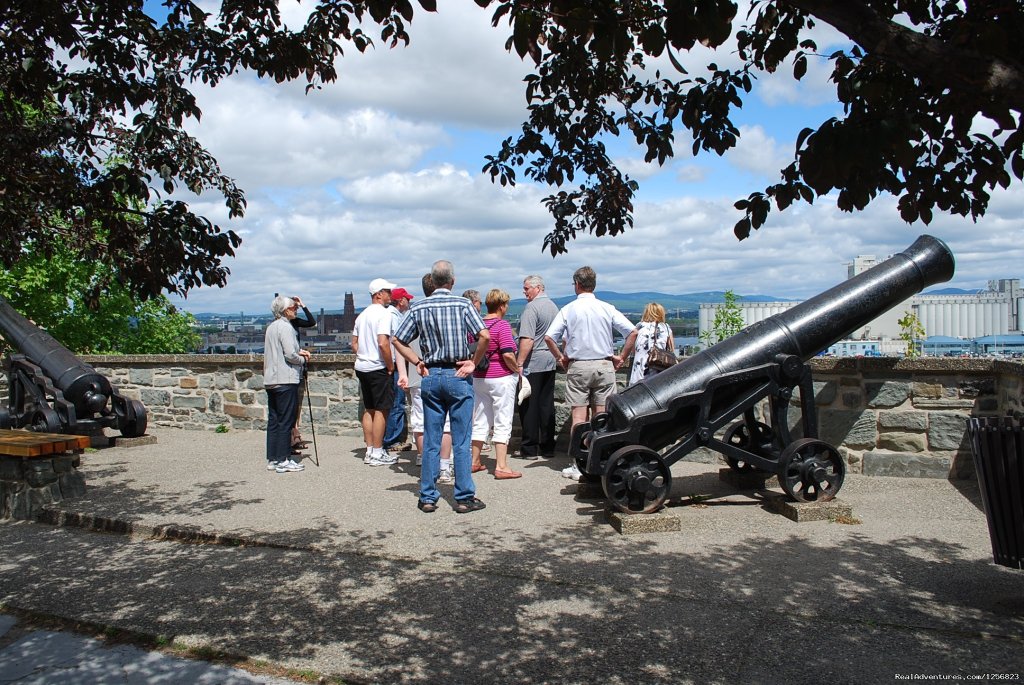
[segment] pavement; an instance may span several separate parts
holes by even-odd
[[[0,612],[16,625],[0,641],[0,683],[181,682],[166,675],[193,669],[189,682],[497,683],[871,683],[923,677],[1017,679],[1024,670],[1024,572],[995,565],[975,482],[848,476],[837,500],[851,507],[853,519],[794,522],[766,507],[766,492],[739,492],[719,479],[718,464],[675,463],[667,515],[679,518],[679,531],[623,535],[612,528],[602,500],[580,497],[579,487],[558,474],[569,460],[511,461],[524,478],[498,481],[488,474],[476,474],[477,491],[488,508],[462,516],[451,509],[451,486],[441,486],[446,499],[435,514],[416,509],[417,472],[409,452],[393,468],[363,465],[361,439],[318,435],[318,468],[307,458],[302,473],[266,472],[262,432],[210,433],[157,428],[155,444],[88,451],[81,460],[88,494],[50,506],[47,522],[0,522]],[[50,658],[60,640],[82,640],[80,660]],[[128,646],[142,654],[124,658],[118,650]]]

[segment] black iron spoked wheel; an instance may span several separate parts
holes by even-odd
[[[602,480],[603,487],[607,498],[617,509],[629,514],[651,513],[660,509],[668,495],[671,483],[671,472],[658,453],[648,448],[636,445],[630,445],[615,451],[608,460]]]
[[[146,409],[140,401],[136,400],[128,400],[129,409],[132,417],[128,418],[125,416],[118,415],[119,429],[123,436],[127,438],[138,437],[144,435],[146,430],[148,421]]]
[[[61,423],[57,412],[48,407],[44,407],[33,413],[31,425],[31,430],[35,432],[52,433],[57,433],[61,432]]]
[[[784,491],[795,500],[802,502],[829,501],[835,497],[842,485],[845,474],[845,465],[837,450],[826,442],[811,438],[804,438],[793,442],[783,450],[778,463],[778,477]]]
[[[728,444],[758,454],[764,454],[775,437],[771,427],[761,422],[755,422],[752,432],[745,422],[741,421],[731,425],[726,431],[723,441]],[[731,469],[738,472],[749,472],[756,469],[752,464],[726,455],[725,460]]]

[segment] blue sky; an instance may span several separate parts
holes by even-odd
[[[522,79],[531,67],[504,50],[508,26],[490,27],[489,13],[467,0],[441,3],[437,15],[418,12],[410,28],[412,43],[408,48],[349,51],[339,64],[340,81],[306,95],[303,83],[273,84],[240,74],[212,89],[196,86],[203,121],[188,126],[247,192],[248,210],[243,220],[229,221],[218,197],[193,198],[195,209],[235,229],[243,239],[226,288],[200,288],[173,302],[192,312],[266,312],[274,292],[300,295],[312,308],[340,309],[346,292],[354,292],[358,307],[368,304],[367,283],[383,276],[418,294],[420,277],[436,259],[449,258],[456,266],[456,290],[502,288],[518,297],[525,274],[542,274],[553,296],[571,294],[570,275],[585,263],[598,272],[598,290],[684,292],[732,289],[739,293],[804,299],[845,279],[847,263],[858,254],[889,255],[906,247],[922,232],[945,239],[959,260],[953,287],[982,288],[990,278],[1021,278],[1024,193],[1019,187],[996,193],[987,216],[976,224],[965,218],[940,216],[929,226],[904,224],[892,198],[884,197],[859,214],[843,214],[828,197],[772,215],[768,224],[743,243],[733,238],[734,202],[776,180],[779,169],[790,161],[798,131],[841,113],[827,80],[828,64],[813,64],[803,82],[793,81],[788,68],[759,80],[736,120],[743,134],[740,145],[725,156],[691,155],[688,133],[680,130],[676,157],[663,167],[643,164],[643,151],[626,138],[610,144],[614,156],[640,183],[633,230],[614,238],[586,236],[571,243],[569,253],[553,259],[540,248],[552,221],[539,201],[554,190],[522,182],[515,189],[498,187],[480,173],[485,155],[497,152],[503,139],[517,131],[526,114]],[[685,56],[687,66],[736,63],[736,55],[727,47]],[[310,5],[283,0],[286,24],[298,27]],[[822,53],[842,39],[826,27],[814,30]]]

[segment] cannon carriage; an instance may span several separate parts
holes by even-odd
[[[0,332],[7,343],[15,350],[4,359],[4,367],[8,382],[8,406],[0,409],[0,429],[25,428],[36,432],[78,434],[90,434],[105,428],[115,428],[125,437],[137,437],[144,434],[147,426],[147,412],[141,401],[126,398],[114,389],[107,378],[79,359],[51,336],[13,309],[7,301],[0,297]]]
[[[661,508],[671,489],[671,465],[701,446],[721,453],[731,469],[775,474],[786,494],[798,501],[826,501],[836,497],[845,477],[845,463],[835,447],[818,438],[811,373],[806,361],[830,345],[930,285],[950,280],[954,271],[954,256],[942,241],[927,235],[919,237],[909,248],[878,265],[786,311],[756,323],[692,357],[607,399],[606,411],[573,428],[568,451],[587,480],[601,482],[608,502],[625,513],[648,513]],[[794,439],[788,426],[789,407],[798,388],[803,436]],[[767,401],[769,409],[760,421],[754,409]]]

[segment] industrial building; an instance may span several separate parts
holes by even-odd
[[[919,294],[894,307],[868,324],[852,332],[848,338],[831,347],[828,352],[837,356],[891,356],[905,353],[907,345],[899,338],[901,331],[898,321],[908,312],[916,314],[924,329],[928,340],[935,340],[933,345],[923,345],[926,354],[1009,354],[1024,352],[1024,336],[1021,329],[1021,315],[1024,310],[1024,296],[1019,279],[998,279],[989,281],[987,290],[968,294]],[[745,302],[740,299],[737,303],[746,326],[784,311],[800,302]],[[716,311],[722,304],[700,304],[698,325],[701,336],[712,327]],[[872,255],[861,255],[848,265],[848,279],[876,265],[879,261]]]

